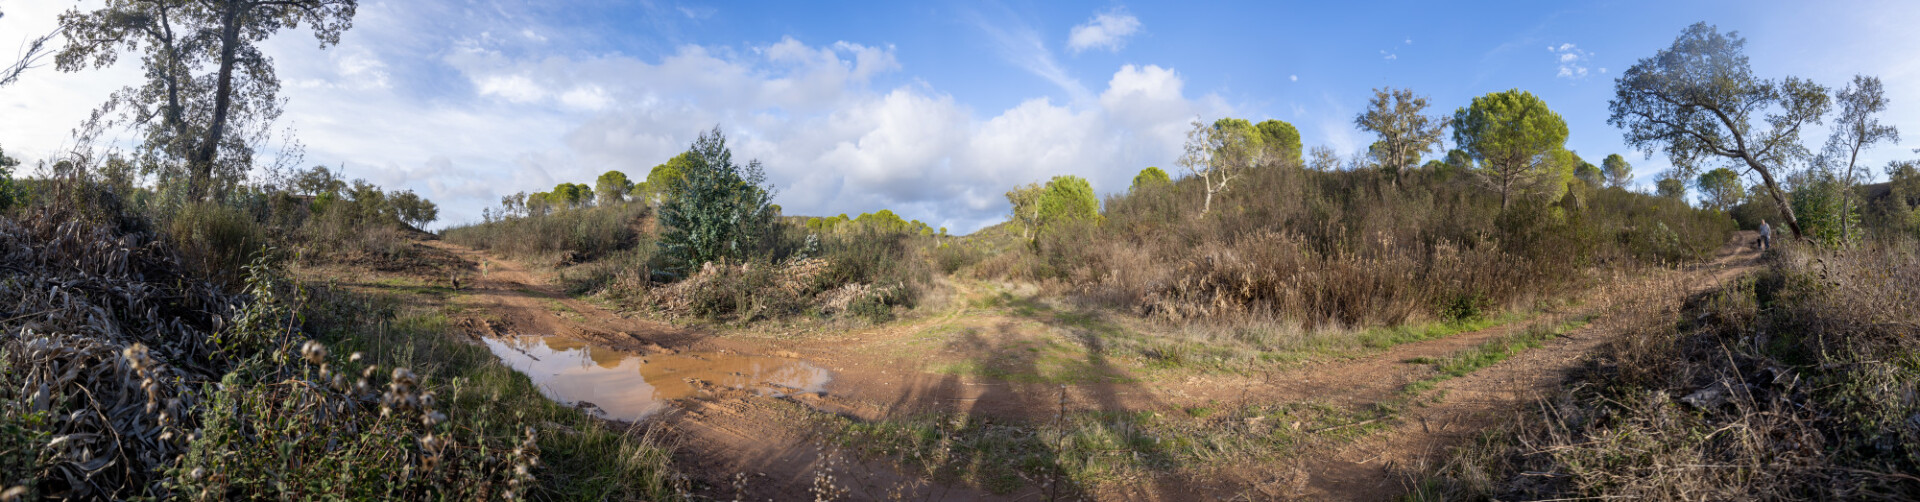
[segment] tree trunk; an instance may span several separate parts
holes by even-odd
[[[1770,195],[1780,209],[1783,219],[1796,238],[1811,241],[1804,233],[1797,221],[1796,215],[1784,196],[1770,172],[1750,156],[1742,156],[1749,167],[1761,175],[1763,181],[1766,185]]]
[[[247,8],[228,3],[229,10],[223,20],[221,40],[221,58],[216,83],[215,105],[205,140],[190,159],[192,174],[190,185],[190,194],[195,201],[205,199],[210,189],[211,173],[224,133],[224,129],[232,99],[232,79],[242,15]]]

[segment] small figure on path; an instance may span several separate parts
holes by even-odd
[[[1771,228],[1765,220],[1762,220],[1758,228],[1759,235],[1758,244],[1759,248],[1764,251],[1770,248],[1771,244]]]

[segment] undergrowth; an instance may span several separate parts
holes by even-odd
[[[1561,392],[1511,424],[1456,449],[1446,461],[1424,473],[1415,500],[1462,499],[1631,498],[1720,500],[1871,499],[1909,500],[1920,495],[1920,355],[1914,344],[1920,329],[1920,256],[1910,238],[1894,238],[1847,250],[1811,250],[1791,244],[1769,254],[1766,271],[1685,301],[1643,307],[1633,316],[1644,324],[1609,346]]]

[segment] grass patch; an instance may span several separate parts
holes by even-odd
[[[1419,364],[1431,364],[1437,375],[1408,384],[1400,392],[1410,397],[1433,389],[1441,382],[1464,376],[1506,360],[1527,350],[1539,347],[1548,341],[1585,326],[1598,314],[1585,314],[1551,325],[1535,325],[1517,333],[1509,334],[1439,359],[1417,358],[1408,362]]]
[[[1196,407],[1169,414],[1147,411],[1122,412],[1068,411],[1058,419],[1038,424],[1020,424],[956,414],[930,414],[897,419],[865,422],[834,414],[808,413],[820,432],[833,443],[869,458],[891,458],[907,471],[943,482],[959,482],[1002,495],[1030,486],[1051,491],[1056,498],[1079,498],[1105,485],[1125,483],[1143,476],[1169,475],[1198,480],[1208,466],[1239,462],[1261,462],[1290,457],[1304,445],[1348,441],[1386,427],[1367,414],[1315,403],[1292,403],[1231,407]]]

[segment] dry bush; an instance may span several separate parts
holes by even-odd
[[[1701,500],[1912,499],[1920,496],[1920,324],[1920,259],[1912,242],[1838,251],[1814,251],[1789,245],[1770,255],[1770,268],[1757,276],[1679,304],[1638,306],[1619,316],[1643,323],[1605,349],[1604,357],[1570,381],[1568,390],[1481,443],[1463,448],[1424,485],[1421,498],[1537,498],[1604,497]]]
[[[450,227],[440,233],[451,242],[477,249],[486,250],[517,259],[568,264],[594,260],[642,245],[646,226],[653,210],[646,204],[634,203],[615,206],[556,211],[551,214],[509,218],[483,223]]]
[[[1107,202],[1105,223],[1049,228],[1026,246],[1013,246],[970,267],[975,277],[1032,282],[1061,281],[1082,297],[1162,319],[1235,323],[1280,320],[1310,328],[1381,326],[1428,319],[1453,320],[1472,318],[1584,286],[1591,266],[1625,267],[1702,259],[1723,242],[1733,226],[1723,217],[1624,190],[1576,191],[1557,201],[1523,200],[1502,213],[1497,198],[1479,187],[1439,172],[1416,171],[1396,186],[1376,172],[1313,172],[1278,165],[1250,173],[1216,202],[1213,214],[1197,218],[1200,189],[1193,180],[1112,197]]]

